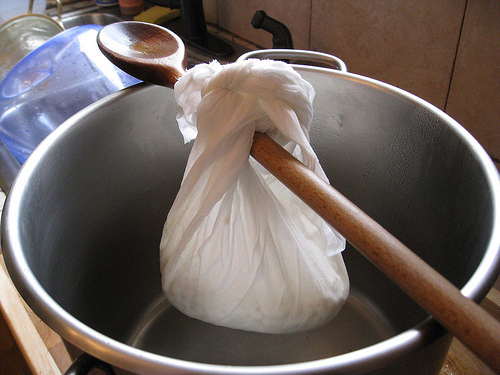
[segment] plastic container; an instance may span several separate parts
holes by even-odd
[[[25,57],[8,73],[0,84],[0,137],[14,156],[22,163],[43,139],[69,117],[90,104],[116,91],[135,84],[141,81],[124,72],[111,63],[99,50],[96,41],[97,33],[103,27],[96,25],[85,25],[75,27],[59,34]]]

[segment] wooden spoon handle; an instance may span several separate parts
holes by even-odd
[[[340,233],[357,249],[415,301],[461,341],[472,351],[494,370],[500,373],[500,323],[474,302],[461,294],[460,290],[426,263],[402,243],[330,185],[265,134],[256,132],[250,154],[270,172],[299,197]]]

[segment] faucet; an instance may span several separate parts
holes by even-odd
[[[293,43],[291,34],[288,28],[282,23],[270,17],[262,10],[258,10],[254,15],[251,22],[252,26],[256,29],[262,29],[271,33],[273,37],[272,40],[274,49],[293,49]]]

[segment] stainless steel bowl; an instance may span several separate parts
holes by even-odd
[[[141,84],[112,95],[79,112],[58,128],[37,148],[24,165],[9,193],[2,222],[2,245],[9,272],[26,302],[48,325],[77,347],[126,371],[145,374],[178,373],[298,374],[313,373],[438,374],[452,338],[433,320],[356,251],[349,247],[344,253],[353,291],[343,312],[325,328],[296,335],[265,335],[221,328],[187,318],[171,307],[161,293],[158,246],[166,215],[180,185],[190,145],[184,145],[175,120],[177,109],[172,90]],[[401,90],[367,78],[322,68],[296,67],[299,72],[316,87],[315,114],[310,140],[332,184],[473,299],[480,302],[496,279],[500,262],[499,179],[496,169],[481,146],[463,128],[440,110]]]

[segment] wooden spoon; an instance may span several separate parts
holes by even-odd
[[[474,302],[461,294],[457,288],[330,185],[324,181],[265,134],[255,132],[251,155],[337,230],[356,248],[424,309],[489,365],[494,370],[500,373],[500,323]],[[184,74],[186,67],[186,55],[184,46],[180,38],[165,28],[151,24],[135,22],[123,22],[105,26],[98,35],[98,44],[102,52],[116,65],[131,75],[148,82],[173,88],[177,80]]]
[[[178,79],[185,73],[187,64],[186,52],[183,42],[177,35],[162,27],[149,23],[129,21],[110,24],[101,29],[97,37],[97,42],[100,49],[109,60],[124,71],[137,78],[154,84],[173,88]]]

